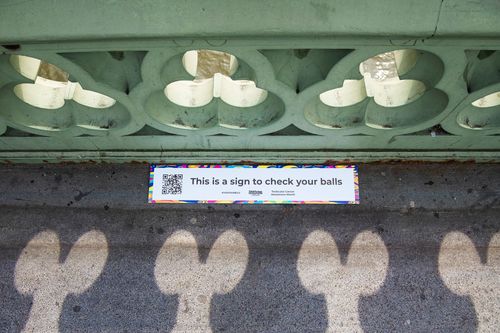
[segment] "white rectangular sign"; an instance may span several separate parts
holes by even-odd
[[[357,167],[352,165],[342,166],[316,165],[152,165],[150,175],[149,203],[230,203],[253,204],[273,203],[300,204],[359,204],[359,192]]]

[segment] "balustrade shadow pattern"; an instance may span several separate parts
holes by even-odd
[[[355,238],[358,254],[371,239],[382,239],[388,255],[387,270],[376,279],[378,287],[359,297],[357,308],[360,328],[368,332],[432,331],[437,332],[474,332],[479,325],[475,307],[470,297],[451,292],[441,278],[438,262],[442,240],[450,233],[457,231],[469,236],[484,262],[490,240],[500,229],[497,210],[469,210],[467,220],[458,211],[436,212],[414,209],[403,211],[382,211],[376,214],[351,207],[318,207],[300,210],[293,207],[278,207],[260,212],[256,210],[239,210],[238,214],[201,205],[192,210],[161,209],[123,210],[116,209],[54,208],[49,211],[42,208],[3,207],[0,219],[1,234],[0,239],[1,292],[0,323],[3,332],[19,332],[27,322],[33,300],[29,295],[23,295],[16,289],[15,278],[16,265],[27,243],[42,231],[51,230],[57,234],[62,245],[60,262],[64,262],[73,244],[86,232],[98,230],[107,238],[108,256],[101,274],[89,288],[78,295],[69,293],[62,304],[59,325],[60,332],[114,332],[118,331],[165,332],[172,330],[177,323],[177,311],[191,304],[180,304],[180,296],[173,291],[162,293],[155,277],[155,264],[161,248],[169,238],[182,230],[196,241],[201,264],[206,262],[218,239],[228,230],[241,236],[248,247],[248,260],[237,282],[228,289],[210,294],[204,289],[192,291],[189,301],[209,303],[209,324],[213,332],[319,332],[350,326],[349,317],[343,322],[336,321],[335,312],[328,314],[328,299],[321,293],[313,293],[304,286],[303,274],[298,272],[299,253],[307,237],[321,230],[322,235],[330,235],[338,250],[340,263],[346,266]],[[340,286],[333,281],[321,281],[323,289],[330,283],[333,287],[356,292],[356,285]],[[193,271],[193,278],[186,277],[186,284],[194,286],[203,278]],[[308,269],[325,269],[320,259]],[[217,277],[216,265],[209,269],[211,276]],[[363,269],[358,267],[359,279],[363,280]],[[164,278],[162,288],[167,288],[168,278]],[[211,255],[228,255],[222,251]],[[163,266],[162,271],[168,273],[168,267]],[[302,264],[309,256],[302,256]]]

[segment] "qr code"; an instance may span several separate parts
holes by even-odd
[[[162,190],[162,194],[165,195],[171,194],[176,195],[182,194],[183,175],[181,174],[164,174],[163,177]]]

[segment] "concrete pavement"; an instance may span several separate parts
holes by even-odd
[[[2,165],[0,170],[0,332],[162,332],[338,332],[366,331],[371,332],[499,332],[500,322],[500,165],[448,164],[360,165],[361,206],[288,206],[150,205],[146,204],[148,172],[146,165]]]

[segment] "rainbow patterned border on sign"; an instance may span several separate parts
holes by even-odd
[[[174,164],[160,165],[152,164],[150,167],[150,173],[148,197],[148,203],[193,204],[197,203],[220,204],[360,204],[359,193],[359,184],[358,167],[355,165],[277,165],[226,165],[204,164]],[[154,170],[157,168],[352,168],[354,172],[355,201],[288,201],[246,200],[229,201],[225,200],[153,200],[153,188]]]

